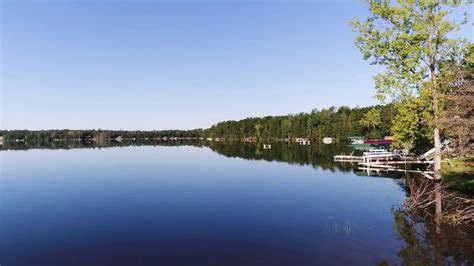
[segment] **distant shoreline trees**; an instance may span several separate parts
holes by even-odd
[[[292,140],[296,138],[306,138],[319,143],[323,137],[331,137],[337,141],[346,140],[348,136],[359,135],[374,137],[381,137],[390,134],[391,122],[392,118],[395,114],[395,109],[393,105],[381,105],[376,107],[378,115],[376,128],[368,128],[359,122],[375,107],[360,107],[352,108],[344,106],[338,108],[334,107],[310,112],[283,116],[268,116],[260,118],[248,118],[237,121],[226,121],[220,122],[207,129],[181,130],[141,131],[95,129],[91,130],[71,130],[67,129],[57,130],[0,130],[0,135],[4,136],[5,142],[53,142],[64,141],[93,140],[97,142],[113,140],[119,136],[124,140],[150,140],[168,138],[218,138],[224,141],[240,141],[249,140],[255,142],[286,140]]]
[[[331,137],[337,141],[346,140],[348,136],[359,135],[378,138],[390,134],[391,122],[392,118],[395,114],[395,109],[393,105],[381,105],[374,108],[379,112],[376,128],[369,128],[359,122],[375,107],[372,107],[360,107],[352,108],[344,106],[338,108],[334,107],[320,110],[316,109],[309,113],[301,113],[283,116],[270,116],[259,118],[248,118],[237,121],[225,121],[217,123],[210,128],[203,131],[206,136],[217,138],[240,139],[251,138],[262,141],[292,140],[295,138],[306,138],[311,140],[320,142],[324,137]]]

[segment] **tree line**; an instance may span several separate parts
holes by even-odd
[[[133,140],[147,140],[167,138],[197,138],[201,136],[203,131],[202,129],[188,130],[158,130],[152,131],[130,130],[106,130],[102,129],[82,130],[62,129],[40,130],[28,130],[0,130],[0,135],[3,136],[5,142],[29,142],[33,143],[38,142],[53,142],[76,141],[88,141],[103,142],[118,139],[120,136],[120,141],[124,140],[128,141]]]
[[[240,141],[249,140],[253,142],[272,141],[292,141],[296,138],[306,138],[313,141],[319,141],[324,137],[330,137],[338,141],[345,140],[348,136],[357,135],[367,136],[369,138],[377,138],[389,134],[392,123],[392,117],[396,114],[396,110],[392,104],[372,107],[360,107],[352,108],[344,106],[339,108],[333,107],[320,110],[314,110],[308,113],[302,113],[283,116],[268,116],[260,118],[248,118],[236,121],[228,121],[220,122],[207,129],[181,130],[157,130],[153,131],[127,130],[106,130],[102,129],[82,130],[61,129],[45,130],[0,130],[0,135],[3,136],[5,142],[27,142],[37,143],[46,142],[85,141],[89,140],[99,142],[114,140],[120,136],[120,140],[139,140],[186,139],[217,138],[221,141]],[[373,113],[373,110],[377,110],[378,116],[377,121],[373,121],[368,114]]]
[[[348,136],[359,135],[365,136],[368,138],[378,138],[390,134],[391,123],[392,118],[395,114],[396,110],[392,104],[367,107],[358,107],[352,108],[344,106],[339,108],[333,107],[320,110],[315,109],[309,113],[301,113],[282,116],[268,116],[261,118],[249,118],[237,121],[227,121],[221,122],[204,131],[206,136],[217,138],[236,139],[246,139],[256,141],[273,141],[284,140],[291,141],[297,138],[306,138],[313,141],[320,141],[325,137],[330,137],[338,141],[344,141]],[[374,126],[369,127],[363,122],[370,110],[377,110],[379,113],[379,119]]]

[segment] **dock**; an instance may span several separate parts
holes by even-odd
[[[345,155],[338,155],[334,156],[334,161],[339,162],[350,162],[368,164],[383,162],[387,162],[399,157],[401,156],[397,153],[392,152],[388,152],[384,150],[372,150],[364,153],[363,156]]]
[[[425,177],[429,179],[434,179],[432,175],[435,173],[432,171],[411,170],[407,169],[393,168],[372,168],[363,167],[358,169],[366,172],[369,176],[373,173],[380,175],[380,173],[398,172],[403,173],[416,173],[421,174]]]
[[[334,161],[337,162],[347,162],[354,163],[363,162],[363,160],[362,156],[344,155],[338,155],[334,156]]]
[[[405,156],[399,153],[385,151],[387,150],[369,150],[368,152],[364,152],[362,156],[346,155],[338,155],[334,156],[334,162],[351,163],[357,163],[359,170],[365,171],[369,175],[372,173],[380,174],[382,172],[392,172],[415,173],[419,173],[428,178],[432,179],[433,172],[407,169],[403,166],[419,164],[430,165],[435,162],[431,160],[423,160],[419,158]]]
[[[382,161],[374,162],[365,162],[365,161],[357,163],[360,165],[367,166],[381,166],[385,165],[390,166],[398,165],[415,164],[433,164],[434,162],[435,161],[430,161],[410,160],[404,160],[402,161],[386,161],[380,162]]]

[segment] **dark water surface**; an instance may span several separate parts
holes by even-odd
[[[297,147],[293,149],[277,146],[269,151],[247,145],[205,147],[191,146],[149,146],[96,149],[1,151],[0,246],[0,265],[287,265],[362,265],[416,263],[420,256],[428,256],[428,261],[432,259],[430,247],[423,238],[419,248],[411,242],[395,209],[401,204],[405,196],[400,179],[356,175],[350,166],[333,165],[332,158],[336,151],[330,148]],[[469,261],[465,254],[452,255],[445,252],[436,261]]]

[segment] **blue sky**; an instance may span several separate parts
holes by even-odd
[[[1,29],[2,129],[83,128],[132,129],[186,129],[208,127],[219,121],[249,117],[305,112],[334,105],[363,106],[375,104],[372,77],[377,69],[365,62],[353,43],[353,35],[348,25],[348,19],[368,17],[366,5],[357,0],[337,1],[108,1],[4,1],[1,7]]]

